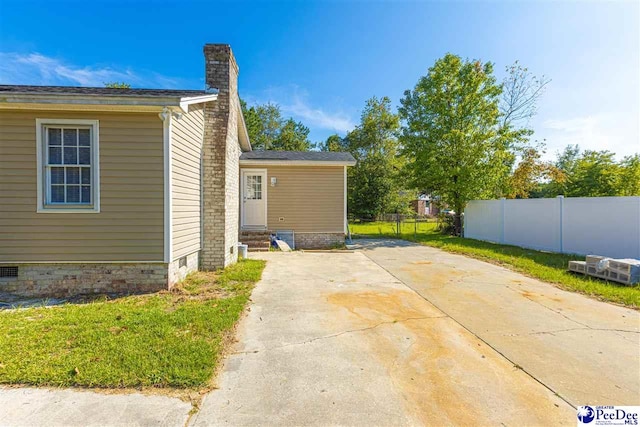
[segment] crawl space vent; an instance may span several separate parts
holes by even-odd
[[[18,277],[18,267],[16,266],[0,266],[0,278],[14,278]]]

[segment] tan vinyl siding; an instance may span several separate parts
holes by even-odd
[[[344,229],[344,166],[323,167],[307,166],[247,166],[242,169],[267,169],[267,225],[269,230],[293,230],[297,232],[325,232],[342,233]],[[275,177],[277,181],[276,187],[270,185],[271,177]],[[278,221],[282,217],[285,221]]]
[[[176,259],[200,250],[201,246],[201,161],[204,120],[203,104],[189,106],[189,112],[182,115],[181,119],[172,121],[172,225],[173,237],[172,241],[173,249],[172,260]]]
[[[81,261],[162,261],[164,244],[163,225],[163,131],[162,122],[156,113],[121,113],[30,111],[5,111],[0,111],[0,262]],[[36,118],[51,119],[59,118],[99,120],[100,190],[101,213],[37,213]]]

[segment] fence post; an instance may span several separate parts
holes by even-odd
[[[501,200],[501,213],[500,220],[501,218],[500,238],[500,243],[504,244],[505,242],[505,227],[506,205],[506,198],[502,197],[504,198],[499,199]]]
[[[563,229],[564,217],[563,206],[564,196],[560,195],[556,197],[558,199],[559,203],[559,220],[560,218],[559,225],[559,245],[560,253],[564,253],[563,240]]]

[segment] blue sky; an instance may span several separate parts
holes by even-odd
[[[231,44],[240,66],[240,95],[250,102],[277,102],[286,113],[310,126],[312,140],[319,141],[336,132],[342,135],[356,124],[365,100],[372,96],[389,96],[396,107],[405,90],[413,87],[418,79],[436,59],[448,52],[493,62],[500,78],[506,65],[518,60],[533,72],[553,79],[539,105],[539,114],[532,122],[536,139],[546,140],[548,157],[571,142],[590,149],[609,149],[621,156],[640,151],[640,2],[505,2],[336,2],[307,2],[118,1],[0,1],[0,83],[27,84],[100,85],[106,81],[126,81],[137,87],[204,88],[202,47],[205,42],[222,42]]]

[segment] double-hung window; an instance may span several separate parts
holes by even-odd
[[[99,212],[98,120],[37,119],[38,169],[38,212]]]

